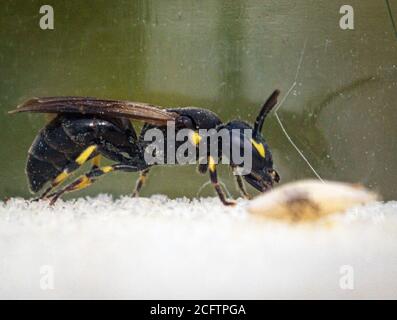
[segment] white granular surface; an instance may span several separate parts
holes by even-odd
[[[114,199],[106,194],[95,197],[64,202],[60,200],[53,208],[45,202],[28,202],[22,199],[11,199],[6,203],[0,202],[0,298],[42,298],[63,299],[70,298],[187,299],[343,298],[397,298],[397,202],[379,203],[353,209],[342,215],[317,223],[292,225],[287,223],[253,219],[245,209],[247,202],[240,200],[236,208],[224,207],[216,197],[196,200],[172,199],[162,196],[134,199],[127,197]]]

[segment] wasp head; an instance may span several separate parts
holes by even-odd
[[[279,90],[275,90],[262,107],[257,117],[253,128],[249,125],[243,122],[235,121],[229,123],[229,128],[238,128],[241,132],[238,139],[234,139],[232,143],[235,147],[238,142],[240,146],[244,145],[245,147],[248,145],[251,152],[250,166],[247,171],[246,162],[236,168],[241,169],[244,165],[245,169],[240,174],[249,184],[260,192],[264,192],[272,188],[274,184],[280,182],[280,177],[276,170],[273,169],[273,164],[272,155],[270,149],[261,133],[264,121],[267,115],[270,111],[277,103],[277,98],[279,94]],[[241,129],[250,129],[251,135],[249,136],[244,133],[243,134]]]
[[[264,140],[256,138],[251,140],[252,146],[252,158],[251,169],[248,174],[243,175],[244,179],[253,187],[259,191],[264,192],[272,188],[274,184],[280,182],[280,177],[276,170],[273,168],[273,164],[272,155],[270,149]]]

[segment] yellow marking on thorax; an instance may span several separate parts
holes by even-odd
[[[191,138],[194,145],[198,145],[202,139],[202,138],[199,134],[198,132],[195,132],[193,133]]]
[[[80,165],[84,164],[94,151],[96,150],[97,146],[93,145],[94,146],[90,146],[81,153],[76,160],[75,160],[78,165]]]
[[[261,157],[265,158],[265,149],[263,144],[261,143],[256,142],[254,139],[251,139],[251,142],[252,144],[259,153],[261,156]]]
[[[216,170],[216,164],[214,158],[211,156],[209,156],[208,161],[208,166],[210,171],[213,172]]]

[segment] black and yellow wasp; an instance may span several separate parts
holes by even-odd
[[[271,152],[261,133],[264,120],[271,109],[276,105],[279,91],[275,90],[262,107],[257,117],[253,128],[248,123],[238,120],[222,123],[218,116],[209,110],[191,107],[166,109],[145,103],[116,100],[107,100],[84,97],[56,97],[32,98],[9,113],[27,112],[56,113],[56,117],[40,131],[29,149],[26,170],[30,191],[37,193],[49,184],[39,199],[50,199],[52,204],[65,193],[86,188],[103,175],[115,171],[140,172],[134,193],[137,197],[152,164],[146,163],[144,155],[148,142],[143,139],[145,132],[151,128],[159,128],[166,136],[168,124],[172,123],[177,130],[190,129],[193,133],[193,142],[198,149],[200,142],[199,129],[225,129],[231,133],[233,129],[240,130],[239,140],[230,143],[238,143],[238,147],[243,146],[247,139],[252,146],[252,169],[248,174],[239,175],[237,169],[242,164],[229,163],[235,172],[238,187],[244,197],[249,197],[244,187],[243,178],[251,185],[262,193],[268,190],[280,179],[278,173],[274,170]],[[209,172],[210,179],[221,201],[226,205],[234,204],[233,200],[228,200],[219,184],[217,174],[217,161],[222,155],[222,150],[217,154],[208,154],[207,162],[199,165],[199,173]],[[88,172],[62,188],[61,184],[77,169],[88,161],[92,161],[92,167]],[[130,120],[139,120],[145,123],[138,137]],[[100,160],[102,156],[115,162],[113,165],[100,166]],[[244,129],[252,129],[252,137],[248,138],[244,133]],[[175,145],[181,142],[174,141]]]

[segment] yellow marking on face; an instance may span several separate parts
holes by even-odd
[[[210,171],[213,172],[216,170],[216,164],[214,159],[211,155],[208,159],[208,166]]]
[[[95,156],[92,160],[93,167],[94,166],[98,167],[100,166],[101,156],[102,155],[99,155]]]
[[[202,139],[202,138],[199,134],[198,132],[194,132],[192,135],[192,141],[194,145],[198,145]]]
[[[55,186],[61,183],[66,179],[69,177],[70,173],[69,173],[65,171],[64,171],[61,173],[54,179],[53,184]]]
[[[81,153],[76,160],[75,160],[78,165],[80,165],[84,164],[94,151],[96,150],[97,146],[93,145],[95,146],[90,146]]]
[[[83,189],[87,187],[92,183],[91,179],[90,179],[86,176],[83,177],[79,179],[82,180],[75,186],[74,186],[73,190],[79,190]]]
[[[252,144],[259,153],[261,156],[261,157],[265,158],[265,149],[263,144],[261,143],[256,142],[255,140],[251,139],[251,142]]]
[[[111,166],[106,166],[101,168],[102,172],[107,173],[112,171],[115,169]]]

